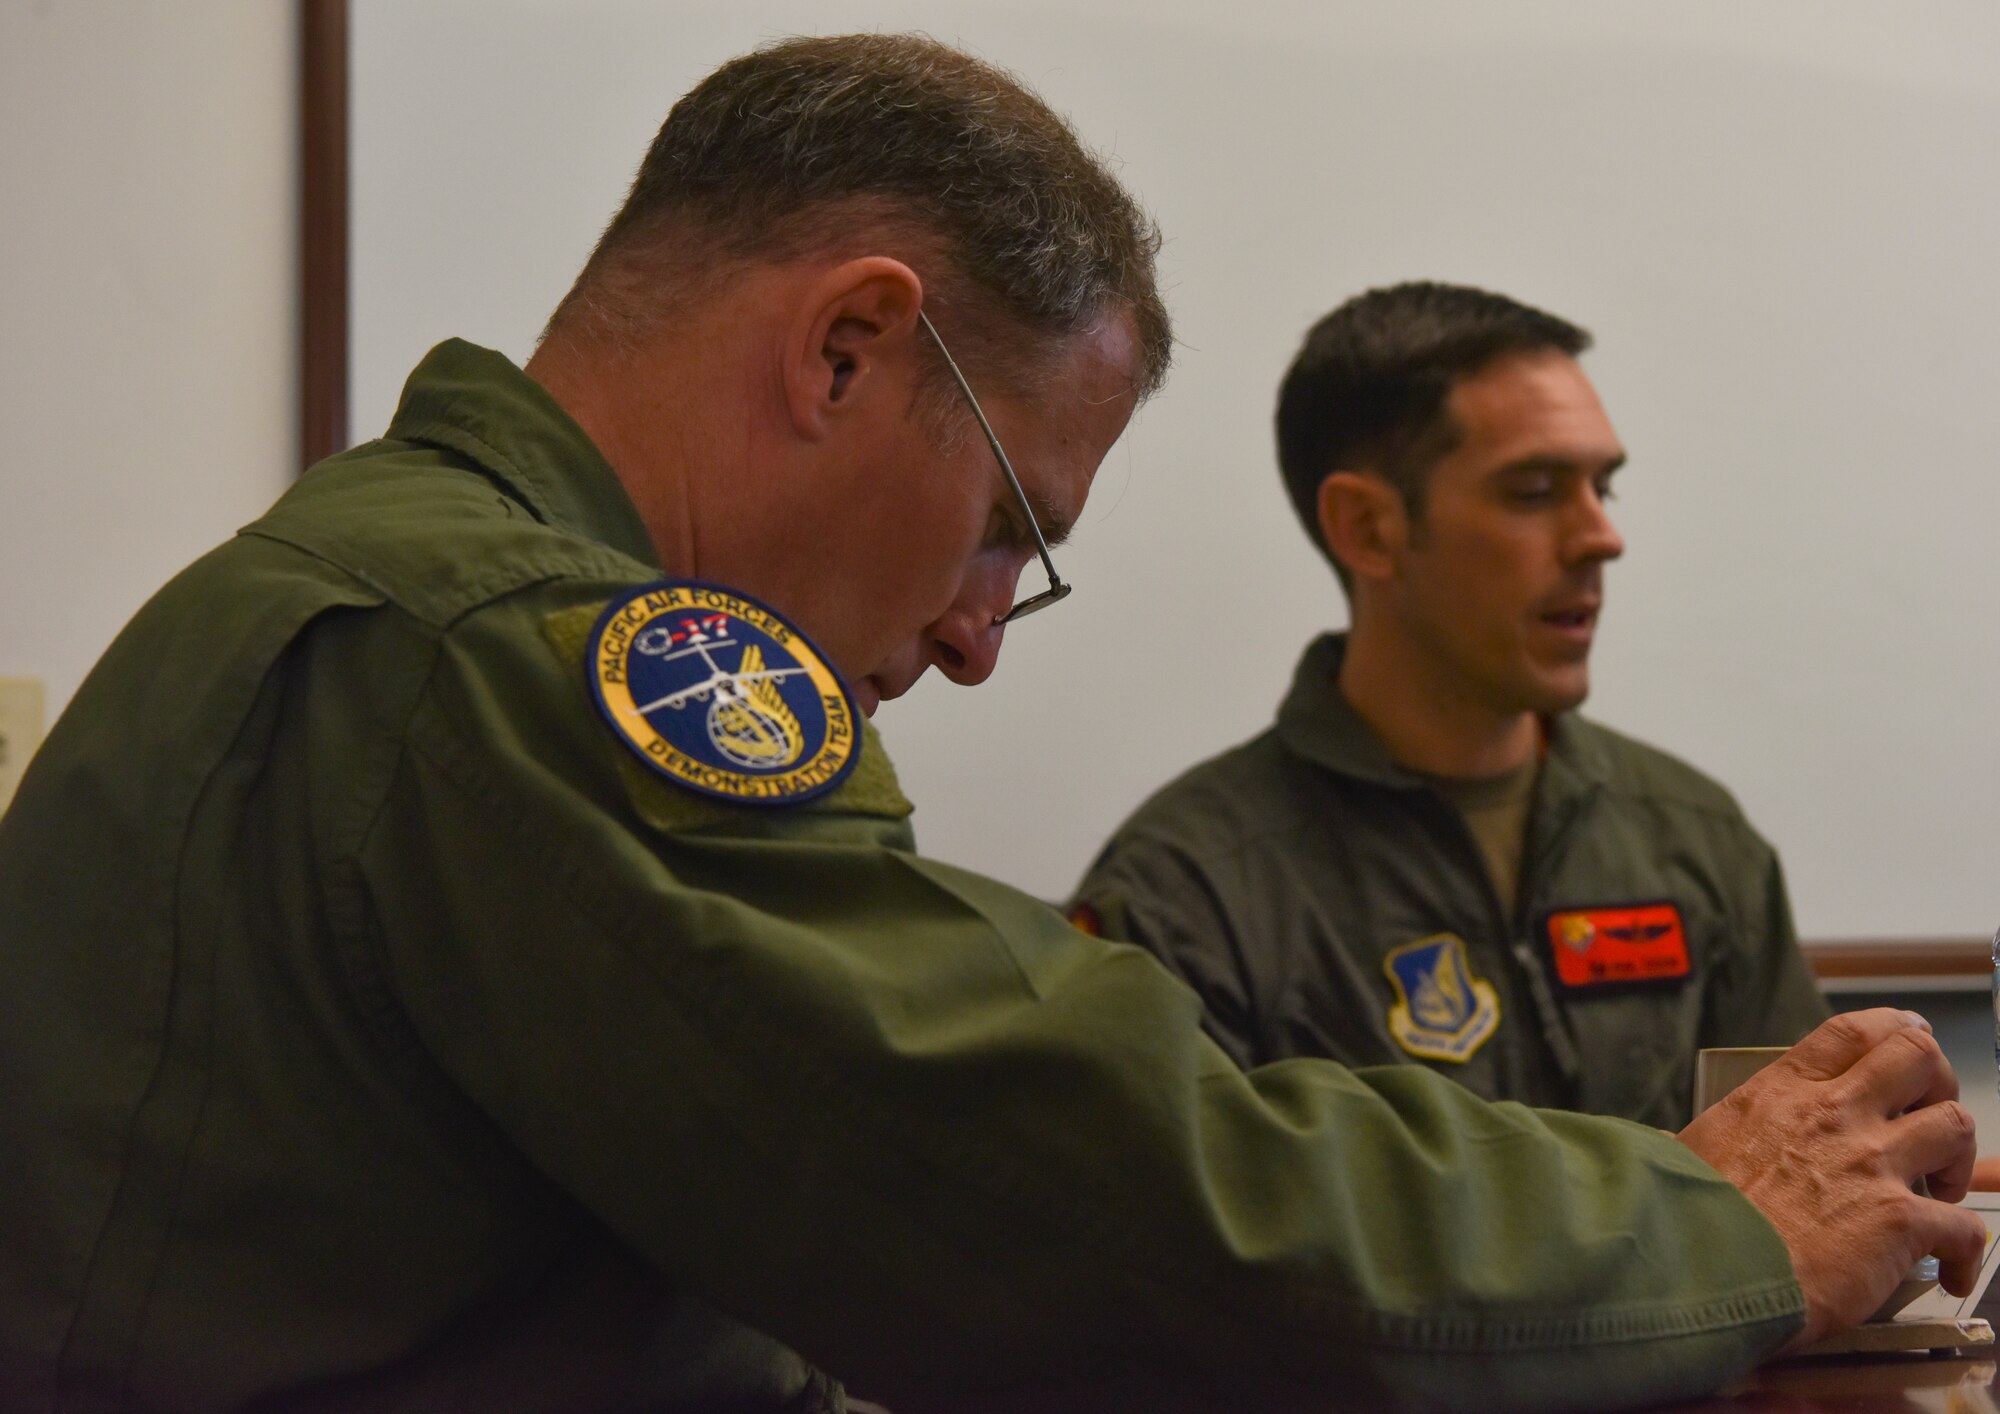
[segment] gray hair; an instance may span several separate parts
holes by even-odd
[[[746,262],[792,260],[890,236],[926,283],[926,309],[944,326],[961,361],[1015,388],[1031,387],[1050,341],[1088,331],[1110,314],[1130,313],[1139,345],[1138,394],[1157,391],[1171,358],[1171,328],[1153,271],[1161,236],[1146,213],[1060,116],[1009,74],[921,35],[853,35],[785,40],[724,64],[675,104],[646,155],[629,194],[549,325],[552,332],[573,320],[608,338],[650,330],[674,306]]]

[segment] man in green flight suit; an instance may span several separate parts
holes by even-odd
[[[1578,326],[1495,293],[1416,282],[1372,291],[1346,302],[1314,326],[1282,384],[1277,419],[1279,458],[1292,505],[1349,596],[1352,630],[1310,644],[1273,728],[1166,785],[1121,827],[1082,881],[1071,914],[1082,926],[1147,947],[1204,996],[1208,1029],[1241,1066],[1314,1055],[1353,1065],[1423,1062],[1490,1098],[1620,1116],[1671,1129],[1689,1121],[1695,1056],[1700,1047],[1789,1045],[1829,1015],[1798,949],[1778,859],[1721,787],[1675,758],[1579,717],[1607,563],[1623,552],[1605,505],[1625,453],[1577,359],[1591,340]]]
[[[1885,1010],[1831,1024],[1680,1137],[1615,1121],[1491,1105],[1415,1066],[1360,1076],[1317,1062],[1243,1073],[1201,1035],[1194,996],[1138,950],[1087,939],[1033,898],[915,854],[892,768],[861,718],[933,666],[967,684],[990,673],[1022,567],[1042,563],[1082,507],[1095,468],[1167,361],[1151,225],[1059,119],[1007,77],[928,40],[871,36],[790,41],[722,67],[675,106],[610,227],[527,368],[453,341],[417,368],[386,437],[318,466],[264,518],[182,574],[136,616],[64,713],[0,827],[0,1404],[11,1410],[840,1410],[843,1380],[899,1409],[1616,1407],[1707,1389],[1781,1347],[1864,1317],[1920,1252],[1940,1252],[1955,1290],[1970,1281],[1984,1232],[1975,1216],[1908,1187],[1959,1197],[1972,1151],[1951,1073],[1920,1019]]]

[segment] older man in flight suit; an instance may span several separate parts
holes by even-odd
[[[1888,1010],[1830,1027],[1686,1134],[1486,1103],[1416,1067],[1362,1077],[1319,1063],[1244,1074],[1201,1036],[1194,997],[1139,951],[1085,939],[1042,903],[914,852],[894,774],[864,716],[931,667],[969,683],[991,671],[1018,576],[1078,514],[1098,462],[1163,371],[1168,343],[1145,218],[1058,118],[1006,77],[930,41],[877,36],[789,42],[725,66],[676,105],[611,227],[528,367],[452,342],[417,368],[386,438],[334,459],[143,608],[76,697],[0,826],[0,1403],[11,1409],[840,1409],[844,1379],[903,1408],[1614,1407],[1709,1388],[1781,1346],[1864,1316],[1918,1253],[1938,1248],[1963,1286],[1981,1249],[1977,1217],[1909,1191],[1918,1174],[1956,1197],[1971,1156],[1949,1069],[1919,1021]]]
[[[1675,758],[1579,717],[1606,566],[1624,547],[1605,509],[1624,451],[1578,361],[1589,335],[1566,321],[1484,290],[1422,282],[1375,290],[1346,303],[1315,325],[1282,385],[1277,422],[1281,469],[1296,511],[1349,594],[1353,628],[1310,644],[1273,728],[1165,786],[1116,833],[1082,883],[1071,915],[1087,927],[1149,948],[1204,996],[1209,1030],[1242,1066],[1313,1055],[1352,1065],[1424,1062],[1488,1097],[1625,1117],[1670,1129],[1688,1122],[1696,1051],[1705,1046],[1790,1045],[1829,1014],[1798,951],[1778,859],[1723,788]]]

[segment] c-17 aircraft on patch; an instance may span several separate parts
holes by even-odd
[[[727,615],[709,615],[700,620],[688,620],[682,633],[669,629],[650,630],[635,643],[637,650],[663,663],[699,656],[708,676],[635,708],[643,716],[662,709],[680,710],[686,703],[714,696],[706,724],[711,742],[724,754],[743,764],[768,768],[787,765],[801,753],[804,736],[796,716],[775,686],[792,675],[807,673],[805,667],[764,668],[762,649],[754,645],[744,648],[734,672],[721,668],[710,650],[734,646],[738,641],[729,636]],[[660,647],[649,647],[646,640],[658,636],[668,641]],[[689,646],[677,650],[669,646],[684,636]]]

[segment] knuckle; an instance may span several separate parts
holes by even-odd
[[[1805,1132],[1816,1140],[1840,1134],[1850,1128],[1845,1106],[1836,1095],[1821,1092],[1815,1094],[1801,1106],[1798,1112]]]
[[[1916,1030],[1907,1029],[1890,1034],[1877,1043],[1873,1055],[1886,1063],[1871,1083],[1881,1085],[1890,1073],[1902,1077],[1930,1069],[1932,1064],[1932,1056],[1925,1044],[1929,1039],[1926,1033]]]
[[[1926,1205],[1930,1200],[1923,1199],[1910,1190],[1898,1187],[1896,1195],[1890,1202],[1884,1215],[1884,1226],[1892,1236],[1905,1239],[1913,1239],[1926,1227],[1928,1215]]]
[[[1934,1212],[1918,1240],[1923,1249],[1945,1258],[1960,1257],[1975,1261],[1983,1253],[1987,1238],[1986,1228],[1982,1219],[1953,1205],[1933,1203]]]
[[[1945,1058],[1941,1047],[1932,1033],[1916,1028],[1908,1028],[1897,1033],[1892,1040],[1906,1049],[1912,1051],[1918,1061],[1931,1064],[1943,1063]]]
[[[1958,1100],[1953,1099],[1940,1102],[1931,1107],[1935,1114],[1934,1122],[1940,1126],[1949,1138],[1969,1144],[1976,1139],[1976,1122],[1968,1107]]]
[[[1894,1149],[1887,1134],[1877,1131],[1858,1137],[1855,1141],[1855,1157],[1871,1172],[1891,1170]]]
[[[1744,1085],[1728,1092],[1717,1102],[1717,1106],[1722,1109],[1725,1113],[1740,1117],[1747,1117],[1755,1107],[1755,1091],[1748,1085]]]

